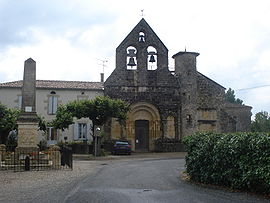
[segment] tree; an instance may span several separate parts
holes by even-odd
[[[127,119],[127,112],[129,111],[129,107],[126,103],[121,100],[117,99],[117,100],[106,97],[101,96],[91,100],[73,101],[65,105],[61,105],[58,109],[56,115],[56,119],[51,123],[55,128],[63,130],[69,127],[69,125],[73,124],[73,118],[75,117],[79,119],[82,118],[88,118],[92,121],[93,127],[92,125],[93,136],[94,132],[95,126],[104,125],[108,119],[112,117],[117,118],[120,123]]]
[[[48,124],[45,120],[45,118],[39,115],[37,116],[38,118],[38,122],[39,122],[38,126],[39,126],[38,130],[46,132],[47,130],[47,126]]]
[[[16,109],[10,109],[0,103],[0,143],[2,144],[6,144],[7,139],[9,132],[13,130],[17,130],[17,119],[20,113],[20,110]]]
[[[254,121],[252,121],[251,126],[251,131],[254,132],[270,132],[270,116],[267,111],[263,111],[256,113]]]
[[[240,104],[243,105],[243,100],[240,99],[235,97],[235,91],[230,88],[229,88],[225,94],[225,101],[232,103]]]
[[[73,101],[65,105],[59,107],[56,113],[56,119],[52,121],[52,124],[55,128],[64,130],[69,127],[69,125],[73,123],[73,118],[75,117],[79,119],[82,118],[89,118],[92,122],[92,134],[95,141],[94,144],[94,152],[95,156],[99,155],[100,142],[97,141],[97,137],[95,135],[95,126],[104,125],[108,119],[112,117],[117,118],[120,124],[127,119],[127,113],[129,110],[129,106],[121,100],[115,100],[108,97],[97,97],[93,100],[89,100]]]
[[[20,115],[21,111],[18,109],[7,108],[7,107],[0,103],[0,144],[6,144],[9,133],[13,130],[17,130],[18,126],[17,125],[17,120]],[[43,117],[39,116],[38,115],[39,126],[39,130],[46,131],[46,125],[47,125]]]

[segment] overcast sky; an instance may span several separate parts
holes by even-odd
[[[144,9],[144,17],[169,50],[169,57],[180,51],[187,50],[201,53],[197,60],[197,70],[227,88],[236,89],[236,96],[243,100],[245,104],[252,106],[254,113],[264,110],[270,112],[270,0],[169,0],[165,1],[139,0],[134,1],[118,0],[0,0],[0,82],[5,82],[17,80],[22,80],[24,61],[30,57],[37,61],[37,79],[58,80],[99,81],[102,70],[102,60],[108,60],[105,69],[105,78],[109,75],[115,67],[115,49],[141,19],[141,10]],[[174,66],[173,60],[170,59],[170,67]]]

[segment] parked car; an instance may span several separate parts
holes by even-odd
[[[126,154],[130,155],[131,153],[131,145],[126,141],[116,141],[114,145],[112,150],[112,154]]]

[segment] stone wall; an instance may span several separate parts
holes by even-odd
[[[222,111],[219,112],[220,126],[220,128],[218,132],[227,133],[236,132],[236,124],[237,124],[236,120],[232,117],[226,112],[222,110]]]
[[[197,80],[198,94],[198,98],[197,102],[198,108],[205,109],[220,109],[222,108],[224,104],[225,92],[225,88],[215,82],[202,74],[198,72],[197,73]]]
[[[251,111],[252,107],[238,104],[226,103],[224,107],[224,111],[226,111],[231,117],[235,119],[236,123],[236,131],[239,132],[248,132],[250,131],[251,121]]]

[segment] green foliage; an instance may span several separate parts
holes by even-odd
[[[225,94],[225,101],[232,103],[241,104],[241,105],[243,104],[243,100],[239,99],[238,97],[236,100],[235,95],[235,91],[230,88],[229,88]]]
[[[64,129],[68,128],[69,125],[73,123],[73,118],[75,117],[79,119],[83,117],[88,118],[93,121],[93,126],[98,125],[104,125],[108,118],[114,117],[121,121],[125,120],[127,117],[127,113],[129,109],[128,105],[121,100],[115,100],[108,97],[96,97],[95,99],[89,100],[73,101],[65,105],[59,107],[56,114],[56,119],[52,123],[54,127],[64,130]]]
[[[204,133],[199,133],[185,137],[183,141],[186,146],[187,150],[186,162],[187,172],[190,176],[192,180],[205,183],[227,186],[236,189],[241,189],[254,192],[266,193],[270,194],[270,133],[242,133],[226,134]]]
[[[56,117],[49,125],[51,125],[58,129],[61,129],[63,132],[67,127],[68,129],[69,125],[73,124],[73,113],[69,110],[67,108],[68,105],[71,106],[75,104],[70,104],[64,105],[60,105],[57,110]]]
[[[47,145],[47,141],[43,139],[43,140],[40,141],[39,144],[37,144],[40,150],[43,151],[47,149],[48,148]]]
[[[17,130],[17,120],[20,115],[21,111],[17,109],[8,108],[0,103],[0,145],[1,143],[5,144],[7,140],[8,134],[9,136],[10,131],[15,130]],[[39,124],[39,130],[46,131],[46,125],[47,125],[44,118],[40,116],[38,116]]]
[[[0,143],[6,144],[7,137],[10,131],[18,129],[17,128],[17,119],[20,113],[20,110],[16,109],[10,109],[0,103]]]
[[[38,116],[39,126],[39,130],[46,132],[47,130],[47,121],[46,123],[45,118],[39,115]]]
[[[270,132],[270,116],[267,111],[263,111],[256,113],[255,118],[255,119],[256,120],[252,121],[251,126],[251,131],[254,132]]]

